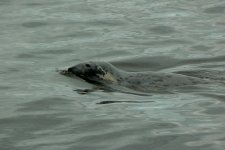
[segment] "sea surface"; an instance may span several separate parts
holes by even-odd
[[[0,150],[225,150],[225,0],[219,0],[74,0],[0,0]],[[83,95],[79,94],[73,90],[93,87],[81,80],[68,78],[59,74],[57,69],[65,69],[78,63],[91,60],[110,62],[120,68],[129,71],[150,71],[173,72],[211,80],[213,84],[201,85],[194,87],[189,87],[184,91],[178,91],[173,94],[163,93],[153,93],[149,96],[141,96],[116,92],[108,92],[98,91]],[[135,102],[108,103],[106,101],[133,101]]]

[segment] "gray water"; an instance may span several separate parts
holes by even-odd
[[[98,0],[0,0],[0,119],[0,150],[165,150],[225,150],[225,84],[216,84],[217,81],[223,82],[225,77],[225,0],[118,0],[112,1]],[[63,69],[81,62],[91,60],[98,60],[111,62],[118,67],[130,71],[143,71],[150,70],[154,71],[175,72],[199,77],[212,79],[216,83],[196,88],[189,88],[187,92],[178,92],[174,94],[152,94],[152,96],[140,96],[115,92],[108,93],[99,91],[84,95],[81,95],[72,90],[79,88],[89,88],[93,86],[80,80],[71,79],[58,74],[57,69]],[[104,101],[140,101],[140,103],[116,103],[101,105],[97,103]]]

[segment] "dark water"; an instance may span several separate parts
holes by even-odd
[[[0,150],[118,150],[181,150],[225,150],[225,87],[223,83],[217,85],[217,81],[224,82],[225,75],[225,2],[221,0],[200,0],[196,1],[190,0],[173,0],[169,1],[163,0],[119,0],[115,1],[97,0],[69,0],[65,1],[59,0],[0,0],[0,93]],[[124,70],[133,71],[142,71],[146,70],[170,72],[174,72],[204,78],[212,79],[216,83],[198,88],[190,88],[189,92],[172,94],[154,94],[150,96],[140,96],[115,92],[107,93],[100,91],[85,95],[80,95],[73,91],[74,89],[92,87],[89,84],[59,75],[55,70],[63,69],[83,61],[98,60],[110,62]],[[99,105],[103,101],[139,101],[144,103],[112,103]]]

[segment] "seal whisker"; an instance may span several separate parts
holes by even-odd
[[[102,101],[95,104],[106,104],[119,103],[144,103],[155,102],[153,101],[112,101],[108,100],[110,101]]]

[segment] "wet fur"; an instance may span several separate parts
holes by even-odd
[[[201,79],[193,77],[183,75],[154,72],[127,72],[119,69],[112,65],[112,64],[104,62],[86,62],[88,63],[83,63],[76,65],[72,67],[67,70],[68,74],[72,74],[77,76],[81,78],[90,83],[97,85],[97,86],[106,87],[112,88],[116,90],[129,91],[129,90],[141,92],[158,92],[163,91],[167,89],[171,89],[173,87],[179,87],[198,84],[203,84],[208,83],[208,81]]]

